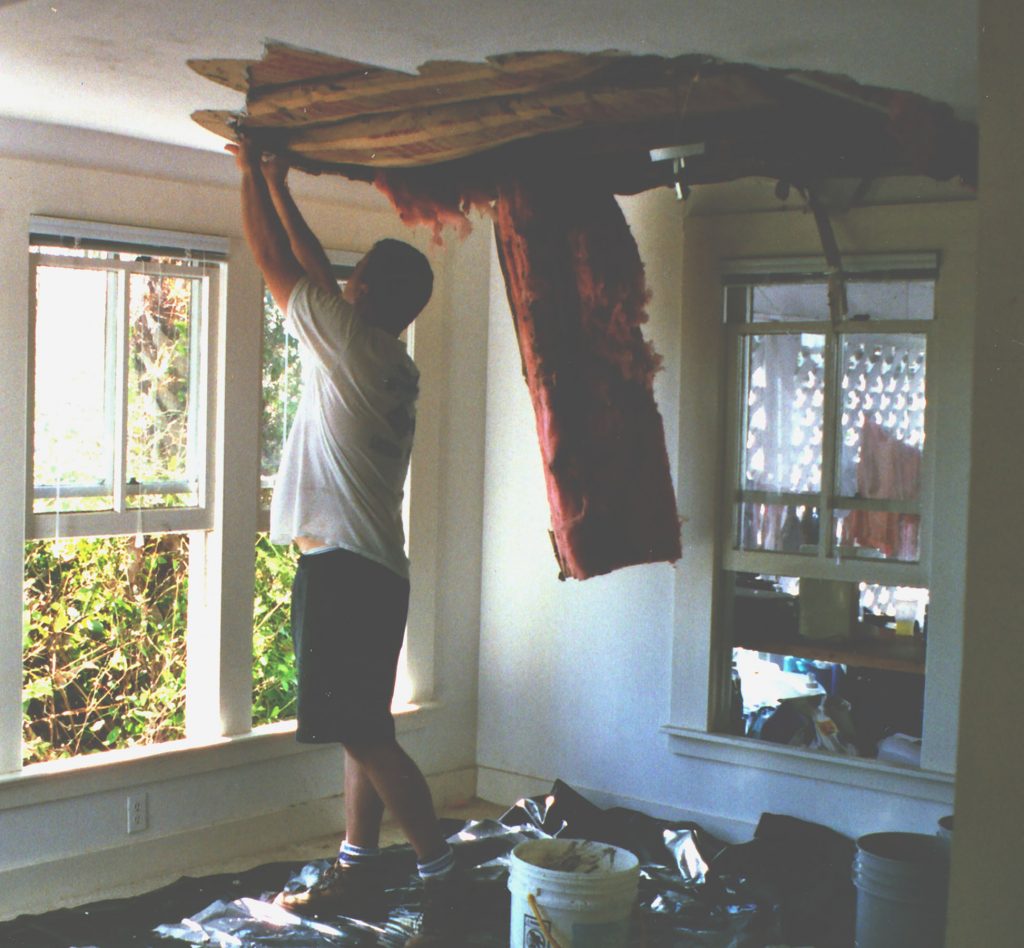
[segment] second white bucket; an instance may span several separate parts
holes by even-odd
[[[511,894],[510,948],[625,948],[628,943],[631,912],[636,898],[639,870],[638,858],[629,851],[593,841],[561,839],[537,839],[521,843],[512,851],[508,887]]]
[[[852,878],[857,888],[856,930],[856,948],[935,948],[942,945],[945,920],[946,867],[940,841],[934,836],[897,832],[882,832],[859,837]]]

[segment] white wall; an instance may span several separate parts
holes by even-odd
[[[1024,453],[1024,425],[1020,409],[1024,398],[1024,300],[1021,293],[1021,249],[1024,244],[1024,190],[1021,186],[1019,154],[1024,144],[1024,117],[1017,94],[1024,80],[1019,41],[1024,32],[1024,7],[1013,0],[983,0],[980,7],[980,85],[981,173],[978,289],[974,385],[974,437],[968,544],[970,559],[966,596],[970,624],[964,655],[956,811],[947,945],[1010,946],[1020,944],[1020,864],[1024,827],[1021,788],[1024,783],[1024,747],[1014,713],[1019,701],[1024,650],[1024,586],[1021,579],[1020,537],[1024,521],[1020,490]]]
[[[45,765],[14,774],[19,764],[21,615],[20,583],[10,582],[0,589],[0,751],[0,786],[0,917],[52,906],[54,900],[86,898],[101,890],[182,872],[203,859],[227,858],[340,827],[341,757],[335,749],[298,749],[287,735],[251,737],[205,750],[185,749],[97,768],[88,758],[75,765]],[[380,236],[390,235],[420,243],[428,251],[436,272],[435,297],[417,325],[416,356],[424,375],[419,434],[413,460],[413,530],[424,555],[413,563],[414,594],[431,639],[417,649],[429,660],[413,673],[421,696],[435,699],[430,707],[400,724],[400,739],[429,776],[442,803],[473,794],[484,412],[481,399],[486,363],[486,315],[479,301],[486,297],[487,231],[481,228],[457,249],[426,247],[426,235],[408,232],[377,195],[338,179],[295,183],[310,222],[327,246],[364,251]],[[237,187],[228,157],[147,145],[143,150],[151,174],[124,170],[124,140],[69,131],[65,145],[60,130],[34,131],[39,147],[30,158],[0,157],[0,369],[4,409],[0,423],[0,556],[8,577],[21,564],[25,473],[24,389],[28,363],[28,221],[31,213],[240,237]],[[148,792],[150,829],[126,838],[125,795],[133,787]],[[253,263],[245,253],[229,263],[239,285],[254,281]],[[88,155],[80,167],[69,158],[76,148]],[[259,310],[251,313],[253,332],[260,333]],[[66,863],[56,882],[51,860]],[[117,171],[104,169],[104,147]],[[251,610],[251,599],[228,605]],[[7,141],[19,139],[5,127]]]
[[[668,564],[634,567],[584,582],[560,582],[547,531],[549,523],[538,442],[500,272],[492,265],[490,347],[487,396],[488,409],[478,762],[493,782],[502,773],[546,778],[561,776],[582,787],[612,789],[621,794],[649,798],[663,741],[657,729],[668,719],[673,571]],[[669,367],[656,377],[656,392],[666,425],[669,454],[674,457],[676,417],[672,392],[677,383],[679,264],[672,259],[681,241],[681,218],[677,209],[660,195],[646,195],[632,204],[653,211],[637,234],[653,294],[648,334]],[[515,779],[488,792],[495,793],[520,785]]]
[[[674,569],[666,563],[636,567],[585,582],[559,583],[547,536],[548,516],[532,411],[520,368],[507,302],[499,277],[492,278],[478,751],[480,794],[499,801],[545,790],[557,776],[603,803],[632,805],[653,813],[685,815],[733,838],[746,838],[762,812],[786,813],[823,823],[851,835],[887,827],[933,832],[936,819],[951,809],[952,779],[937,772],[916,782],[856,765],[838,770],[827,765],[801,776],[797,760],[781,756],[766,764],[727,745],[669,742],[661,727],[671,723],[700,729],[708,720],[711,592],[717,522],[720,362],[713,340],[719,333],[720,294],[708,237],[715,234],[723,255],[821,253],[811,217],[802,213],[724,216],[707,223],[689,219],[666,190],[622,200],[654,291],[647,333],[667,362],[655,390],[664,419],[684,523],[684,557]],[[946,302],[969,340],[973,270],[972,205],[956,201],[944,207],[884,208],[868,219],[854,215],[838,223],[840,246],[848,250],[926,249],[942,238],[958,245]],[[951,771],[962,603],[953,589],[949,628],[936,637],[936,660],[929,659],[930,688],[938,693],[934,716],[941,758]],[[961,529],[966,502],[961,492],[946,509],[948,534]],[[966,470],[964,451],[950,461]]]

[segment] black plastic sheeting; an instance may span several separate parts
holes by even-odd
[[[624,808],[601,809],[559,780],[546,797],[521,800],[499,820],[446,825],[461,864],[469,868],[462,944],[470,948],[504,948],[508,945],[510,900],[507,885],[509,853],[519,841],[549,836],[592,839],[632,850],[641,860],[639,903],[633,920],[631,948],[763,948],[770,945],[812,945],[818,948],[848,948],[852,943],[855,897],[851,877],[855,843],[829,829],[789,817],[764,813],[752,841],[727,845],[691,822],[667,822]],[[411,848],[397,845],[382,854],[386,890],[383,904],[367,919],[327,916],[307,920],[270,903],[281,888],[314,882],[330,862],[273,863],[239,874],[183,880],[138,898],[100,902],[0,924],[0,945],[4,948],[167,948],[184,945],[208,945],[220,948],[313,948],[336,946],[399,948],[419,929],[422,891]]]

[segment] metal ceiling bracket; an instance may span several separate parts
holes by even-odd
[[[678,200],[684,200],[688,192],[684,180],[685,163],[687,159],[705,153],[705,143],[702,142],[650,150],[650,159],[655,162],[669,160],[673,161],[673,177],[676,196]]]

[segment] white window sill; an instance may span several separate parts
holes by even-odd
[[[950,774],[916,769],[868,759],[841,757],[734,736],[708,733],[674,725],[663,725],[662,730],[668,737],[672,750],[679,755],[797,777],[856,787],[941,803],[951,803],[955,777]]]
[[[0,775],[0,811],[103,792],[118,788],[159,782],[281,757],[317,753],[336,745],[299,744],[294,740],[295,722],[291,720],[260,727],[243,735],[206,739],[187,739],[142,747],[98,753],[69,759],[31,765],[18,772]],[[439,704],[426,702],[407,706],[395,712],[397,730],[400,735],[424,728]]]

